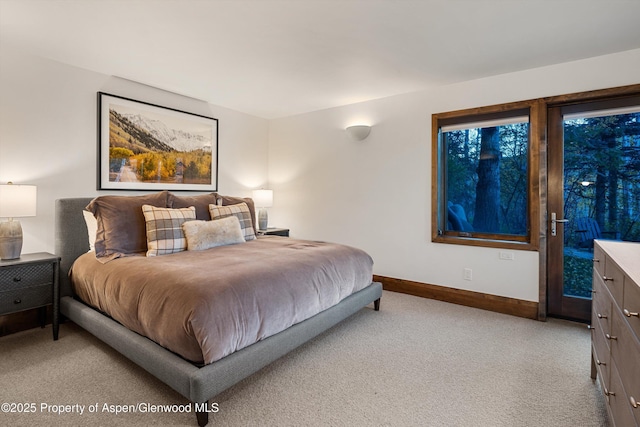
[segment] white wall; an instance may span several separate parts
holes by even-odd
[[[269,142],[269,181],[274,193],[274,206],[270,211],[270,225],[289,227],[293,237],[341,242],[364,248],[374,257],[376,274],[538,302],[538,252],[516,251],[514,261],[498,260],[498,249],[431,243],[431,115],[435,113],[576,92],[640,83],[640,49],[611,55],[441,87],[430,90],[270,121]],[[351,141],[344,131],[345,126],[360,122],[373,125],[370,136],[363,142]],[[473,281],[463,281],[463,268],[473,269]]]
[[[109,193],[96,190],[97,138],[97,92],[101,91],[219,119],[219,164],[218,191],[228,195],[250,196],[250,190],[264,184],[267,179],[267,155],[268,121],[196,100],[121,79],[21,53],[3,44],[0,48],[0,183],[11,181],[22,184],[34,184],[38,186],[38,205],[36,218],[20,218],[24,235],[23,253],[54,250],[54,202],[56,198],[90,196]],[[144,194],[133,192],[112,192],[118,194]]]
[[[53,251],[54,200],[61,197],[92,196],[102,193],[96,190],[97,91],[101,91],[213,117],[219,119],[219,192],[231,195],[250,195],[250,189],[268,185],[275,190],[274,207],[270,209],[270,225],[289,227],[294,237],[342,242],[364,248],[374,257],[376,274],[534,301],[538,300],[538,253],[517,251],[513,261],[498,261],[498,250],[430,243],[431,117],[433,113],[547,96],[639,83],[640,50],[510,74],[281,119],[269,121],[118,78],[23,54],[0,45],[0,180],[38,185],[38,217],[21,219],[25,236],[24,252]],[[363,121],[374,125],[371,135],[363,142],[350,141],[344,131],[345,126]],[[463,281],[463,268],[473,268],[473,281]]]

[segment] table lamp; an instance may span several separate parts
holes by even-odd
[[[15,185],[10,182],[8,184],[0,185],[0,218],[8,218],[8,221],[0,222],[0,259],[7,260],[20,258],[23,241],[23,236],[20,222],[13,219],[19,217],[30,217],[36,215],[37,193],[37,187],[33,185]]]

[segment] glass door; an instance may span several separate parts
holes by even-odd
[[[636,96],[595,102],[573,104],[549,108],[548,118],[548,258],[548,314],[583,321],[590,320],[591,302],[593,251],[593,239],[608,239],[640,242],[640,97]]]

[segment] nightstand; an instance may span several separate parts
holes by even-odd
[[[281,228],[268,228],[265,230],[258,230],[258,235],[274,235],[286,237],[289,237],[289,229]]]
[[[13,260],[0,260],[0,315],[8,314],[35,308],[39,308],[40,325],[44,327],[47,305],[53,305],[53,339],[58,340],[59,318],[59,257],[48,253],[34,253],[30,254],[23,254],[20,258]]]

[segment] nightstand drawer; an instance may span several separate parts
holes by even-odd
[[[41,285],[51,285],[53,282],[53,263],[37,263],[32,264],[25,264],[12,266],[0,269],[0,292],[8,291]]]
[[[29,309],[39,307],[53,303],[53,296],[51,284],[47,284],[45,285],[36,286],[3,292],[0,292],[0,315]]]

